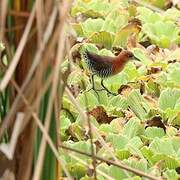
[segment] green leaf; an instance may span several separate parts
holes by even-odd
[[[137,117],[142,120],[145,120],[145,118],[149,109],[148,105],[142,96],[141,96],[139,91],[137,90],[133,90],[129,95],[127,99],[127,102],[130,107]]]
[[[176,105],[176,103],[180,104],[179,103],[178,99],[180,98],[180,90],[178,89],[168,89],[170,88],[163,90],[160,95],[159,102],[158,100],[159,107],[163,110],[165,110],[169,108],[174,109]]]
[[[106,174],[108,174],[109,170],[109,166],[105,163],[103,163],[99,164],[96,168],[98,169],[96,170],[99,170],[105,173]]]
[[[102,28],[102,30],[109,32],[115,33],[124,26],[128,23],[128,19],[129,15],[127,11],[121,11],[118,9],[113,10],[115,11],[111,11],[111,12],[106,18],[104,24]]]
[[[100,124],[99,131],[104,133],[106,134],[111,133],[116,133],[116,129],[112,128],[111,125],[107,124],[102,124],[101,126]]]
[[[142,146],[143,144],[141,140],[138,136],[136,136],[131,139],[130,140],[127,145],[128,150],[129,148],[130,153],[134,155],[135,156],[137,156],[141,158],[142,159],[144,159],[142,152],[139,150]]]
[[[117,93],[118,90],[122,84],[127,84],[128,80],[128,75],[124,72],[123,71],[118,74],[114,76],[110,77],[109,78],[104,80],[104,85],[107,87],[113,92]]]
[[[169,170],[171,169],[167,169],[163,174],[163,178],[164,177],[168,180],[177,180],[180,178],[180,174],[179,176],[178,173],[173,169]]]
[[[118,180],[119,179],[123,179],[127,177],[124,171],[121,169],[112,165],[111,165],[109,169],[109,175],[114,178]]]
[[[164,136],[165,134],[164,130],[162,128],[154,127],[149,127],[147,128],[146,128],[145,132],[145,136],[146,136],[151,139],[155,139],[153,138],[158,137],[160,138]]]
[[[146,56],[143,51],[139,48],[133,48],[133,52],[134,56],[140,60],[144,65],[149,65],[151,62]]]
[[[174,8],[170,8],[166,10],[163,14],[163,16],[165,20],[178,20],[176,19],[180,18],[180,11],[178,9]]]
[[[60,119],[60,132],[61,138],[65,138],[66,136],[65,132],[69,127],[71,124],[70,118],[69,120],[67,117],[66,117],[62,115]]]
[[[178,35],[180,31],[176,25],[174,23],[170,22],[165,22],[159,21],[152,24],[153,23],[148,23],[144,24],[143,28],[142,29],[145,34],[151,39],[153,43],[157,44],[159,47],[168,48],[171,43],[175,43],[178,40],[179,36],[180,35]]]
[[[130,156],[131,155],[129,151],[127,150],[117,150],[115,153],[117,158],[121,160],[126,159],[128,159]]]
[[[137,7],[137,11],[139,15],[138,18],[144,23],[154,23],[158,21],[161,21],[162,20],[161,16],[157,13],[156,13],[149,9],[145,7]]]
[[[114,96],[109,98],[109,102],[107,106],[110,108],[115,107],[115,108],[124,109],[124,110],[128,108],[128,105],[126,100],[123,96],[117,95],[119,96]]]
[[[156,137],[151,143],[149,147],[151,151],[152,151],[157,154],[162,154],[172,156],[176,156],[176,151],[175,151],[171,140],[167,140],[158,138]]]
[[[168,77],[169,79],[168,80],[172,81],[178,84],[180,84],[180,80],[179,76],[180,72],[180,66],[178,67],[176,66],[173,70],[169,72]]]
[[[139,28],[135,25],[129,25],[129,24],[123,28],[116,33],[115,38],[113,43],[113,47],[126,47],[128,38],[129,37],[135,34],[139,33]]]
[[[65,146],[70,147],[76,150],[82,151],[87,153],[91,153],[91,145],[90,141],[81,141],[75,142],[71,141],[67,141],[63,143]],[[66,159],[67,163],[72,162],[72,163],[76,163],[78,161],[68,155],[68,153],[64,152],[64,154],[66,157]],[[76,156],[80,158],[81,159],[82,159],[88,163],[89,163],[89,160],[92,159],[88,157],[88,156],[80,154],[76,154]]]
[[[111,49],[113,41],[114,41],[114,35],[110,33],[105,31],[100,31],[102,32],[96,32],[92,34],[90,38],[90,42],[103,46],[108,49]]]
[[[144,159],[139,159],[141,160],[135,158],[133,159],[124,160],[123,162],[127,165],[136,169],[138,169],[144,172],[147,172],[147,166],[148,164],[146,160]]]
[[[143,133],[144,129],[141,123],[139,122],[141,121],[136,118],[131,118],[127,123],[127,125],[126,123],[123,130],[123,134],[127,136],[128,138],[132,138]]]
[[[142,148],[143,143],[139,137],[137,136],[135,136],[129,140],[128,145],[129,146],[130,145],[135,148],[140,149],[141,146]],[[142,131],[142,128],[139,130]]]
[[[150,147],[144,146],[140,149],[140,150],[145,158],[147,159],[151,166],[153,165],[153,161],[152,156],[155,154],[148,148]]]
[[[83,28],[81,23],[73,23],[71,24],[74,30],[75,30],[78,37],[84,37],[84,33]]]
[[[83,92],[82,94],[78,95],[76,99],[78,100],[82,108],[83,108],[90,107],[88,108],[93,107],[99,105],[99,102],[96,96],[90,91],[88,92]]]
[[[128,76],[129,81],[130,80],[133,80],[137,78],[139,75],[138,71],[134,63],[130,62],[125,66],[124,71]]]
[[[109,134],[106,139],[108,141],[106,142],[111,142],[113,147],[116,149],[121,150],[119,149],[124,149],[125,148],[127,143],[128,143],[128,138],[126,136],[114,134],[113,133],[109,133]]]
[[[97,53],[100,55],[109,56],[114,57],[114,55],[111,51],[104,48],[102,49]]]
[[[67,166],[67,170],[70,172],[71,176],[75,177],[76,179],[80,179],[82,177],[87,173],[87,169],[86,166],[83,165],[77,162],[75,163],[69,163],[65,166]]]
[[[88,18],[87,20],[82,23],[82,28],[84,33],[86,37],[89,37],[91,35],[95,32],[100,32],[102,27],[104,23],[104,20],[100,19],[101,18],[96,19]]]

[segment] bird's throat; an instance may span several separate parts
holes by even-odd
[[[129,60],[125,57],[121,57],[123,56],[119,57],[118,56],[114,59],[113,64],[113,68],[112,66],[113,72],[113,74],[116,74],[122,71],[125,65],[128,61]]]

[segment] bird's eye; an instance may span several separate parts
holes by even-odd
[[[130,58],[131,58],[135,56],[131,53],[129,53],[128,56]]]

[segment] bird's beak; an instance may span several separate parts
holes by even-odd
[[[141,60],[133,55],[132,59],[136,61],[140,61]]]

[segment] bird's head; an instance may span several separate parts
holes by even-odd
[[[127,60],[127,61],[130,60],[135,60],[139,61],[141,60],[134,56],[134,55],[131,51],[127,50],[123,50],[119,55],[120,56]]]

